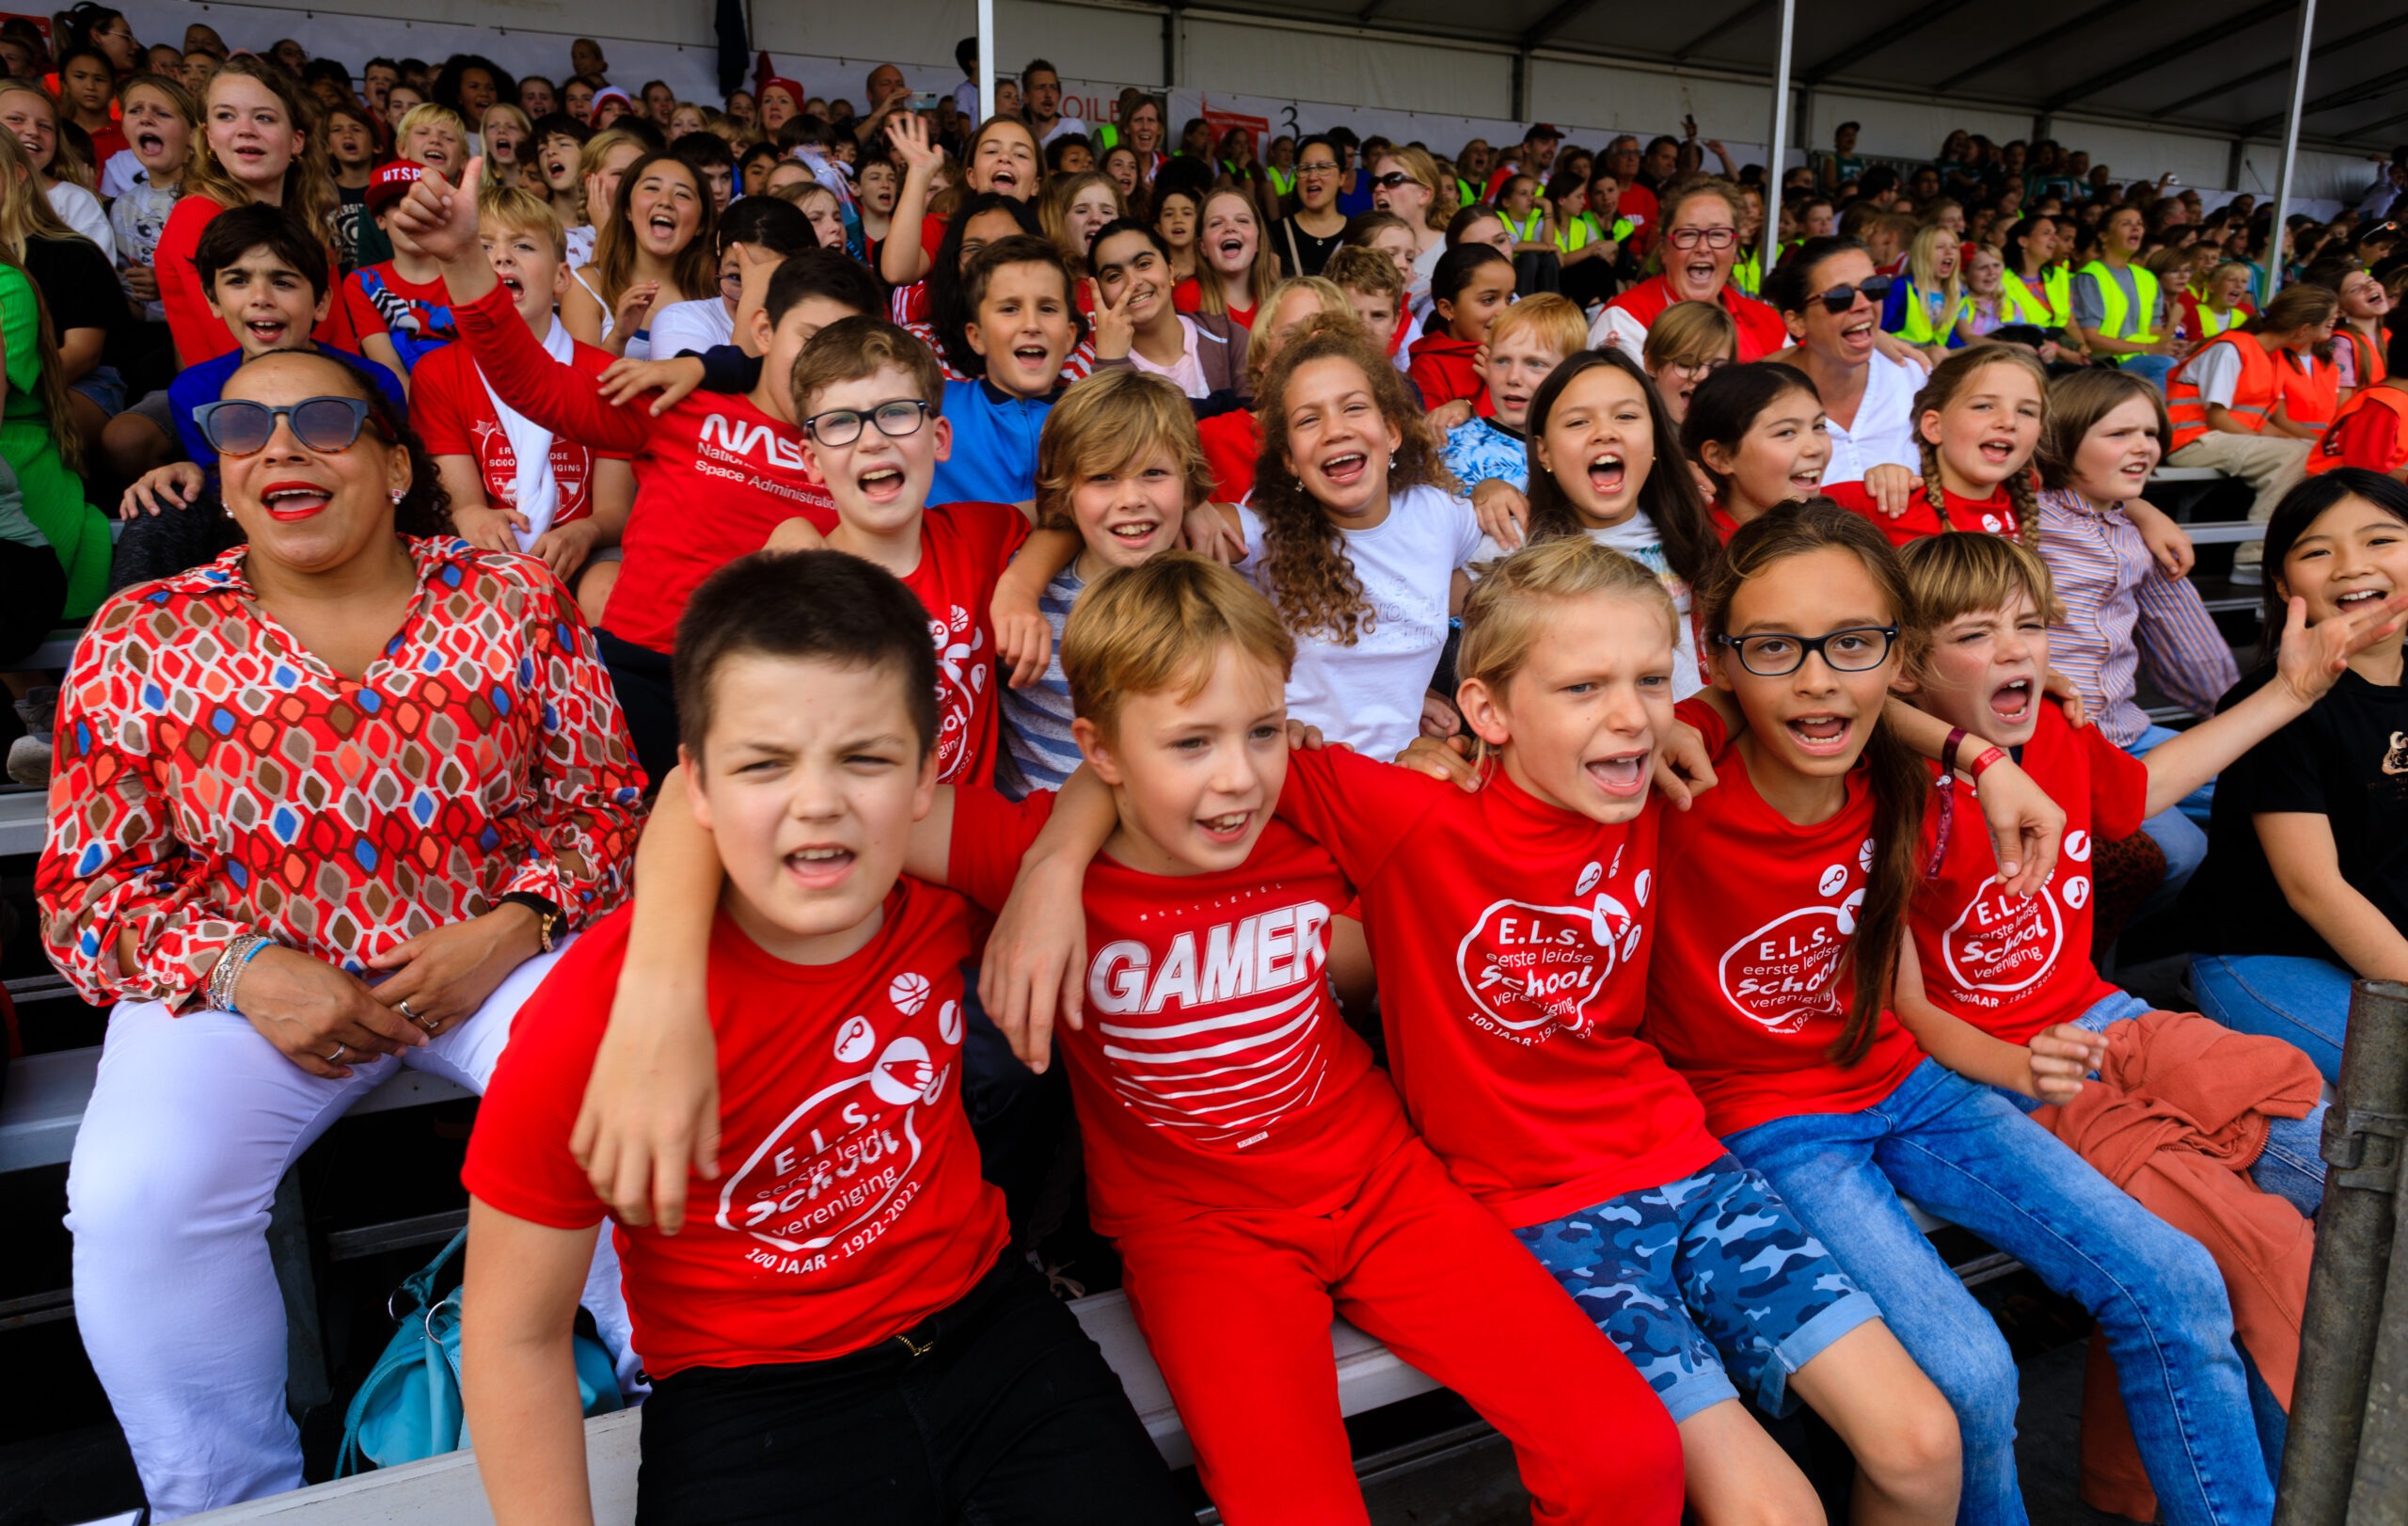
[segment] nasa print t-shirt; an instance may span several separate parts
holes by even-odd
[[[1996,858],[1975,801],[1964,798],[1962,782],[1928,798],[1922,862],[1930,865],[1947,819],[1946,848],[1938,873],[1925,880],[1913,903],[1911,925],[1925,993],[1935,1005],[2006,1041],[2024,1045],[2050,1025],[2072,1021],[2116,988],[2099,976],[2091,961],[2095,840],[2125,837],[2141,828],[2148,787],[2147,767],[2110,742],[2096,725],[2075,730],[2052,705],[2042,705],[2035,736],[2022,751],[2020,766],[2067,814],[2057,873],[2041,892],[2026,898],[2006,895],[1996,882]]]
[[[959,965],[973,946],[973,911],[958,895],[905,879],[887,896],[879,930],[862,949],[833,965],[805,966],[774,959],[721,914],[711,939],[708,993],[720,1076],[722,1137],[718,1182],[689,1175],[688,1223],[673,1239],[651,1228],[615,1228],[637,1347],[655,1379],[691,1366],[731,1367],[831,1359],[887,1340],[958,1299],[994,1263],[1008,1239],[1001,1194],[981,1178],[979,1152],[959,1097],[963,1022]],[[491,1206],[529,1221],[568,1230],[591,1226],[605,1215],[568,1147],[625,955],[631,906],[605,919],[574,945],[522,1009],[483,1105],[463,1175],[468,1191]]]
[[[1377,960],[1390,1069],[1416,1125],[1459,1184],[1513,1228],[1546,1222],[1619,1195],[1687,1177],[1722,1153],[1690,1089],[1638,1034],[1656,911],[1658,803],[1625,824],[1605,826],[1534,798],[1497,769],[1478,793],[1343,751],[1293,752],[1279,811],[1323,842],[1361,892],[1363,916]]]
[[[1329,921],[1349,896],[1331,857],[1284,822],[1268,822],[1244,865],[1220,874],[1149,875],[1100,854],[1085,878],[1087,955],[1083,1028],[1056,1028],[1087,1139],[1085,1160],[1096,1228],[1111,1235],[1213,1210],[1274,1209],[1316,1216],[1339,1212],[1358,1198],[1364,1179],[1411,1137],[1402,1108],[1363,1041],[1342,1021],[1325,974]],[[1044,791],[1014,803],[989,790],[956,791],[950,879],[977,902],[999,908],[1055,800]]]
[[[1662,859],[1679,869],[1667,875],[1660,899],[1659,946],[1649,970],[1647,1019],[1641,1030],[1692,1086],[1706,1109],[1708,1128],[1721,1137],[1782,1116],[1858,1111],[1886,1097],[1921,1060],[1921,1050],[1890,1012],[1880,1014],[1866,1056],[1845,1067],[1827,1056],[1845,1026],[1853,980],[1844,963],[1878,846],[1872,834],[1875,807],[1867,770],[1861,763],[1847,776],[1845,806],[1827,821],[1803,827],[1789,821],[1761,797],[1711,709],[1691,702],[1679,714],[1704,733],[1719,782],[1686,813],[1668,813],[1662,832]]]
[[[974,501],[949,503],[924,512],[920,562],[902,580],[927,610],[938,664],[938,782],[990,787],[1000,745],[996,693],[995,645],[990,609],[998,577],[1029,533],[1029,521],[1012,506]]]

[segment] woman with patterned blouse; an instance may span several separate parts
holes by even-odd
[[[49,955],[87,1001],[116,1004],[68,1180],[77,1316],[87,1350],[126,1433],[157,1520],[230,1504],[302,1484],[298,1433],[285,1410],[286,1323],[263,1233],[277,1180],[309,1144],[400,1061],[482,1091],[523,1001],[571,932],[625,898],[642,788],[611,687],[573,599],[538,561],[476,549],[450,534],[449,506],[422,447],[354,371],[309,352],[272,352],[241,367],[198,421],[221,454],[225,504],[249,542],[203,567],[120,592],[96,613],[60,695],[51,829],[38,884]],[[607,1238],[588,1296],[615,1351],[626,1344]]]

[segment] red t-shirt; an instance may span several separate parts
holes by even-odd
[[[1479,342],[1461,340],[1443,329],[1428,331],[1413,343],[1407,376],[1421,392],[1424,409],[1434,409],[1458,399],[1481,400],[1485,398],[1485,385],[1475,364],[1475,358],[1481,346]]]
[[[1191,277],[1181,280],[1175,286],[1173,295],[1175,311],[1191,314],[1202,311],[1201,287],[1196,278]],[[1231,308],[1227,309],[1226,314],[1233,324],[1250,330],[1259,308]]]
[[[600,625],[619,639],[663,654],[672,650],[675,627],[688,598],[708,575],[736,558],[760,550],[777,523],[800,516],[827,534],[837,523],[832,498],[807,473],[799,430],[737,395],[696,390],[657,420],[651,417],[644,397],[620,407],[603,401],[590,378],[553,360],[534,338],[505,288],[498,285],[476,302],[452,307],[461,336],[498,395],[530,420],[596,451],[630,453],[638,492],[623,539],[623,566]]]
[[[1237,504],[1251,496],[1260,450],[1260,427],[1256,414],[1250,409],[1236,409],[1201,421],[1196,426],[1205,458],[1212,476],[1212,501]]]
[[[1349,894],[1330,856],[1290,826],[1269,822],[1244,866],[1223,873],[1177,877],[1144,874],[1100,854],[1085,878],[1088,957],[1085,1027],[1057,1030],[1088,1142],[1086,1163],[1095,1225],[1109,1235],[1212,1211],[1266,1209],[1319,1216],[1353,1203],[1366,1177],[1412,1136],[1393,1089],[1337,1009],[1325,974],[1328,921]],[[975,900],[997,909],[1009,894],[1023,854],[1051,815],[1055,797],[1040,791],[1015,804],[985,789],[956,790],[950,878]]]
[[[1661,858],[1678,870],[1666,875],[1660,896],[1660,945],[1648,972],[1648,1015],[1641,1031],[1698,1092],[1714,1134],[1723,1137],[1779,1117],[1861,1110],[1890,1094],[1923,1057],[1914,1041],[1888,1011],[1880,1014],[1869,1053],[1853,1066],[1841,1067],[1826,1054],[1845,1026],[1852,982],[1843,963],[1876,857],[1875,807],[1867,769],[1861,764],[1847,777],[1846,804],[1830,820],[1806,827],[1789,821],[1756,793],[1744,762],[1710,708],[1692,701],[1679,707],[1679,715],[1703,732],[1720,782],[1685,813],[1669,813],[1662,831]]]
[[[1995,883],[1996,861],[1982,818],[1972,801],[1951,799],[1962,791],[1961,782],[1928,797],[1921,862],[1928,866],[1939,850],[1942,820],[1948,822],[1948,841],[1937,871],[1926,875],[1915,898],[1910,924],[1925,993],[1935,1005],[2010,1043],[2024,1044],[2050,1025],[2071,1021],[2117,988],[2100,978],[2091,961],[2094,888],[2089,866],[2096,839],[2115,840],[2141,829],[2149,785],[2147,766],[2116,747],[2094,725],[2075,730],[2051,703],[2040,704],[2036,732],[2018,761],[2067,815],[2060,869],[2041,893],[2028,898],[2010,898]]]
[[[2020,535],[2020,524],[2005,484],[2001,484],[1988,498],[1977,500],[1941,489],[1949,524],[1944,528],[1924,490],[1910,495],[1906,512],[1895,519],[1880,509],[1861,481],[1823,485],[1821,491],[1838,504],[1866,518],[1895,546],[1903,547],[1913,540],[1949,529],[1961,532],[1982,531],[2011,538]]]
[[[517,461],[488,389],[467,346],[453,344],[433,352],[420,361],[411,377],[412,421],[431,455],[466,455],[476,463],[489,506],[507,510],[516,503]],[[551,437],[551,463],[560,501],[552,520],[555,526],[589,517],[593,511],[591,481],[594,457],[626,459],[626,451],[596,451],[557,433]],[[615,358],[606,351],[575,342],[573,366],[584,374],[597,378]]]
[[[175,203],[154,251],[153,263],[180,366],[188,368],[238,348],[232,332],[210,309],[195,262],[201,232],[225,208],[207,197],[196,194],[182,197]],[[328,316],[311,330],[318,342],[357,353],[359,344],[343,300],[328,303]]]
[[[1345,751],[1294,752],[1279,809],[1326,845],[1361,893],[1361,911],[1377,960],[1390,1068],[1413,1121],[1457,1182],[1512,1227],[1546,1222],[1631,1190],[1659,1185],[1692,1173],[1722,1153],[1694,1092],[1638,1034],[1644,1011],[1650,927],[1656,920],[1658,805],[1624,825],[1604,826],[1531,797],[1497,769],[1478,793]]]
[[[413,372],[420,353],[449,342],[454,333],[450,313],[451,298],[439,273],[432,280],[418,283],[401,276],[393,261],[385,261],[356,271],[343,279],[341,300],[349,310],[349,322],[356,334],[395,336],[394,318],[379,308],[371,294],[371,280],[405,303],[418,326],[404,337],[409,342],[401,351]]]
[[[122,129],[120,119],[88,135],[93,148],[92,163],[97,167],[105,167],[118,152],[130,149],[130,142]]]
[[[1727,546],[1737,532],[1739,525],[1718,501],[1708,504],[1708,515],[1710,522],[1721,543]]]
[[[673,1239],[649,1228],[614,1228],[637,1347],[655,1380],[691,1367],[736,1367],[828,1359],[881,1343],[959,1299],[994,1263],[1008,1240],[1001,1194],[981,1178],[979,1152],[960,1099],[961,962],[974,951],[974,914],[958,895],[903,879],[885,898],[880,928],[862,949],[833,965],[805,966],[774,959],[721,914],[713,930],[706,993],[716,1041],[722,1137],[719,1182],[689,1176],[689,1221]],[[624,961],[630,907],[584,933],[523,1008],[481,1107],[463,1175],[467,1190],[490,1206],[531,1222],[575,1231],[606,1214],[567,1146]]]
[[[991,786],[1000,739],[990,605],[998,578],[1029,533],[1029,522],[1015,507],[969,500],[928,508],[922,517],[922,556],[916,568],[901,580],[928,612],[938,663],[938,757],[940,783]]]
[[[1751,363],[1788,348],[1791,342],[1783,319],[1770,304],[1750,297],[1727,280],[1719,294],[1719,303],[1735,321],[1738,330],[1736,354],[1739,363]],[[1660,275],[1637,283],[1607,303],[1608,308],[1624,312],[1647,329],[1676,301],[1667,278]],[[1629,215],[1629,192],[1624,193],[1622,215]],[[1648,216],[1655,215],[1651,197]]]

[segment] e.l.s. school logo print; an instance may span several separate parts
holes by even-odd
[[[2059,905],[2078,912],[2087,905],[2092,884],[2085,867],[2094,850],[2090,834],[2078,830],[2067,835],[2062,848],[2063,860],[2076,870],[2028,898],[2008,896],[1994,882],[1986,882],[1941,938],[1942,977],[1961,1003],[1995,1008],[2049,977],[2064,946],[2066,917]]]
[[[969,782],[958,776],[967,766],[970,731],[992,662],[984,644],[984,632],[962,607],[955,605],[946,619],[930,619],[929,628],[938,661],[939,780],[944,783]]]
[[[1817,1017],[1838,1017],[1842,1009],[1835,977],[1865,896],[1864,879],[1874,856],[1875,843],[1869,837],[1861,847],[1854,865],[1837,861],[1819,870],[1814,886],[1820,901],[1785,912],[1735,941],[1722,955],[1718,971],[1721,991],[1735,1009],[1773,1033],[1794,1033]]]
[[[882,1025],[868,1015],[852,1015],[838,1026],[830,1051],[834,1064],[847,1071],[796,1106],[729,1177],[720,1195],[716,1224],[756,1242],[747,1261],[772,1271],[800,1275],[821,1271],[874,1243],[911,1207],[924,1184],[925,1137],[920,1114],[945,1099],[963,1031],[960,1005],[949,998],[925,1018],[931,987],[926,976],[906,972],[889,982]]]
[[[1559,1029],[1579,1035],[1590,1028],[1589,1008],[1606,988],[1616,968],[1634,954],[1645,931],[1637,910],[1601,885],[1617,875],[1622,858],[1619,850],[1610,870],[1592,861],[1578,873],[1570,903],[1551,905],[1503,898],[1486,907],[1458,945],[1456,969],[1474,1009],[1469,1020],[1479,1025],[1525,1044],[1544,1041]],[[1644,908],[1651,889],[1652,872],[1641,870],[1628,891],[1640,910]]]

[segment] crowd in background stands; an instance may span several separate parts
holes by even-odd
[[[768,75],[713,105],[616,82],[590,39],[557,79],[491,62],[230,51],[206,24],[147,49],[117,10],[0,22],[0,669],[88,619],[71,673],[8,673],[11,773],[54,784],[40,891],[48,954],[86,999],[116,1008],[69,1181],[78,1322],[161,1520],[295,1486],[279,1310],[261,1227],[284,1165],[401,1057],[482,1092],[523,1004],[589,1060],[601,1043],[616,953],[536,990],[569,939],[623,946],[638,829],[654,801],[760,811],[718,842],[721,863],[651,904],[772,904],[726,944],[768,994],[718,1013],[733,1150],[784,1177],[751,1208],[797,1216],[726,1233],[636,1234],[649,1201],[569,1156],[580,1064],[523,1067],[481,1116],[469,1184],[527,1256],[470,1309],[516,1307],[529,1394],[569,1367],[548,1344],[581,1296],[629,1388],[668,1379],[645,1429],[645,1490],[692,1488],[664,1519],[805,1493],[673,1369],[750,1368],[1053,1318],[1024,1278],[1064,1101],[958,985],[967,926],[894,863],[831,961],[778,898],[857,882],[889,840],[787,842],[794,821],[876,792],[897,837],[920,768],[960,837],[921,877],[981,877],[1002,902],[1058,787],[1121,790],[1090,991],[1114,1019],[1064,1042],[1086,1128],[1095,1224],[1122,1243],[1133,1301],[1224,1506],[1301,1498],[1320,1521],[1354,1508],[1338,1419],[1316,1390],[1334,1287],[1516,1442],[1533,1495],[1715,1519],[1779,1496],[1811,1515],[1812,1494],[1736,1396],[1821,1411],[1861,1470],[1858,1500],[1914,1521],[2018,1517],[2012,1361],[1904,1214],[1909,1190],[2083,1299],[2122,1369],[2129,1419],[2094,1414],[2092,1493],[2139,1519],[2265,1519],[2322,1167],[2314,1154],[2353,975],[2408,978],[2408,759],[2400,755],[2408,378],[2391,319],[2408,258],[2393,221],[2408,149],[2356,208],[2275,229],[2253,197],[2211,206],[2054,144],[1950,135],[1932,164],[1869,163],[1846,126],[1786,174],[1767,268],[1764,175],[1687,124],[1579,148],[1546,123],[1516,143],[1360,139],[1343,125],[1264,143],[1123,91],[1111,122],[1066,117],[1052,64],[998,81],[999,115],[980,119],[972,43],[933,108],[880,64],[857,104]],[[2195,553],[2143,494],[2162,459],[2250,485],[2267,545],[2242,548],[2234,581],[2262,583],[2270,663],[2244,679],[2189,574]],[[1097,1519],[1175,1518],[1158,1466],[1093,1347],[1049,1402],[1095,1468],[1009,1474],[1053,1491],[1066,1473]],[[1276,714],[1354,750],[1295,834],[1156,771],[1285,757]],[[2116,929],[2179,902],[2198,1005],[2178,1020],[2103,981]],[[1145,1069],[1147,1042],[1245,1027],[1247,1046],[1289,1044],[1254,1078],[1196,1091]],[[1685,709],[1728,782],[1675,818],[1649,795],[1671,708],[1718,688],[1738,706]],[[935,1110],[928,1139],[853,1119],[795,1167],[783,1086]],[[2118,1116],[2068,1103],[2096,1069],[2143,1115],[2160,1174],[2110,1188]],[[544,1492],[574,1426],[477,1432],[520,1469],[487,1486]],[[2055,882],[2025,864],[2003,891],[1975,808],[2036,843],[2078,816]],[[900,1477],[880,1404],[832,1401],[860,1434],[810,1464]],[[1803,952],[1712,998],[1741,949],[1796,915]],[[876,1009],[890,1034],[796,1044],[773,1022]],[[659,946],[662,1023],[727,990]],[[1161,941],[1165,922],[1310,885],[1318,898]],[[1211,1237],[1269,1203],[1293,1263]],[[1429,793],[1386,759],[1459,772],[1477,734],[1482,791]],[[1625,1458],[1600,1458],[1592,1396],[1649,1429]],[[996,1414],[1027,1363],[956,1367]],[[1402,1106],[1334,1002],[1419,1070],[1398,1064]],[[705,861],[685,811],[645,885]],[[1282,1142],[1247,1154],[1228,1109],[1257,1105]],[[2142,707],[2145,679],[2203,723],[2178,735]],[[914,1168],[836,1246],[810,1236]],[[1596,994],[1655,929],[1653,978]],[[2038,691],[2051,671],[2093,723],[2076,735]],[[1500,907],[1492,962],[1460,999],[1472,946]],[[1138,700],[1171,741],[1121,749]],[[1213,1316],[1240,1288],[1293,1301]],[[1233,1383],[1232,1343],[1278,1348]]]

